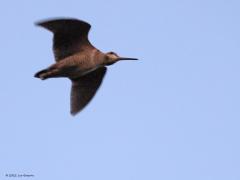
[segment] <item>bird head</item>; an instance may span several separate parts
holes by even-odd
[[[106,65],[111,65],[121,60],[139,60],[137,58],[133,58],[121,57],[116,54],[117,53],[112,52],[108,52],[107,54],[106,52]]]

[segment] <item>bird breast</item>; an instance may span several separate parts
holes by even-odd
[[[82,52],[68,57],[60,61],[59,62],[58,64],[60,69],[66,74],[66,76],[70,78],[74,78],[82,76],[91,72],[103,66],[104,58],[104,56],[102,56],[99,54],[95,52],[88,53],[84,53]]]

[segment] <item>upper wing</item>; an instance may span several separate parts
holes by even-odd
[[[88,39],[88,34],[91,27],[91,25],[86,22],[80,20],[74,19],[53,19],[51,20],[43,21],[36,23],[36,25],[41,26],[45,28],[54,33],[53,42],[53,48],[56,61],[58,61],[77,52],[94,48],[91,44]]]
[[[91,100],[93,98],[101,84],[107,69],[106,67],[101,67],[103,68],[98,68],[98,69],[79,78],[74,80],[72,80],[71,99],[71,114],[74,115],[81,111]]]

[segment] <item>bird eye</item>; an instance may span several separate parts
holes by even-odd
[[[112,52],[107,53],[111,55],[117,56],[117,54],[111,51]]]

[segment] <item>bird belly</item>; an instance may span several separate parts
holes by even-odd
[[[80,56],[80,54],[76,54],[76,55],[71,56],[57,63],[57,66],[61,73],[62,77],[67,77],[71,79],[80,77],[85,75],[97,69],[103,65],[100,62],[99,64],[94,61],[94,58],[87,57],[83,56]]]
[[[68,77],[72,79],[77,78],[78,78],[94,71],[100,67],[95,67],[93,68],[77,68],[73,70],[69,73]]]

